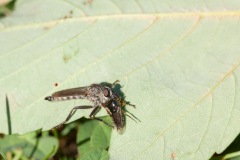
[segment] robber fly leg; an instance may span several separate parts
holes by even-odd
[[[92,111],[89,116],[91,119],[95,119],[102,122],[106,125],[112,128],[113,128],[115,127],[111,125],[103,120],[99,118],[95,117],[96,113],[100,110],[101,107],[95,107]]]
[[[114,129],[114,126],[108,123],[101,119],[96,117],[92,117],[92,119],[95,119],[102,122],[106,125]]]
[[[94,108],[94,106],[77,106],[73,108],[70,112],[65,120],[61,123],[55,127],[53,128],[58,128],[63,126],[66,122],[68,122],[69,119],[73,116],[77,109],[85,109]]]
[[[138,122],[136,121],[141,122],[136,116],[131,113],[127,111],[123,111],[124,114],[131,119],[137,123]]]
[[[121,81],[117,80],[111,84],[111,88],[112,88],[119,82]]]
[[[120,98],[119,97],[120,100],[118,101],[120,101],[122,106],[124,106],[128,105],[134,107],[132,108],[136,108],[136,106],[132,104],[131,103],[124,100]]]
[[[137,107],[129,102],[126,102],[126,105],[133,106],[131,107],[135,108]]]

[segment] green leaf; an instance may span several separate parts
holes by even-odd
[[[239,160],[240,158],[240,151],[236,152],[228,154],[226,156],[225,155],[223,159],[230,160]]]
[[[0,139],[0,144],[2,152],[5,152],[10,151],[16,148],[22,148],[27,145],[26,144],[26,143],[16,135],[8,135],[10,136],[5,136],[5,137]]]
[[[109,158],[108,152],[107,151],[97,147],[95,147],[90,149],[84,154],[83,155],[80,159],[81,160],[108,160]]]
[[[136,123],[127,117],[125,134],[121,135],[114,131],[111,137],[110,154],[110,159],[209,159],[215,152],[220,153],[230,144],[239,133],[240,112],[240,87],[239,83],[240,71],[239,67],[240,63],[240,33],[239,12],[240,2],[235,0],[224,3],[205,1],[160,1],[156,0],[148,1],[116,1],[78,0],[74,1],[30,0],[18,0],[15,5],[15,11],[7,17],[0,20],[0,39],[1,43],[0,62],[0,132],[8,133],[8,126],[6,112],[6,94],[9,100],[12,133],[24,133],[41,128],[47,130],[62,122],[74,106],[90,104],[89,102],[79,100],[66,102],[52,103],[45,101],[44,98],[59,90],[74,87],[89,85],[93,83],[112,82],[119,80],[127,100],[136,105],[136,109],[127,106],[127,110],[141,120],[141,123]],[[91,110],[82,110],[76,112],[71,121],[90,114]],[[102,110],[97,116],[106,115],[106,111]]]
[[[85,152],[89,150],[91,147],[90,142],[90,138],[92,134],[92,133],[95,128],[99,123],[95,120],[89,120],[85,121],[86,122],[80,124],[78,129],[77,136],[78,152],[79,155],[80,153],[80,156]]]
[[[108,126],[100,122],[98,123],[100,123],[94,130],[91,136],[90,142],[91,146],[97,146],[103,149],[108,149],[110,141],[111,133],[112,129]],[[108,122],[106,118],[104,120],[109,123],[110,119],[109,117]]]
[[[108,149],[109,147],[110,142],[111,132],[112,129],[108,126],[96,120],[87,120],[82,123],[79,126],[77,134],[78,154],[79,152],[80,157],[90,150],[92,148],[97,147],[103,149]],[[111,124],[111,120],[110,117],[101,117],[101,119],[102,119],[110,124]]]
[[[3,160],[7,160],[6,156],[5,155],[2,151],[0,147],[0,153],[1,157]]]

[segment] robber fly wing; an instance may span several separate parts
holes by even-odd
[[[88,90],[87,87],[79,87],[77,88],[68,89],[64,90],[58,91],[52,94],[53,97],[64,97],[75,96],[82,95],[86,96],[88,94]]]
[[[112,117],[113,123],[114,123],[117,130],[119,134],[123,134],[123,133],[125,130],[125,125],[124,114],[121,108],[122,107],[118,107],[116,112],[114,113],[112,113]]]

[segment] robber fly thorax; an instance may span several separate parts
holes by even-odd
[[[59,125],[55,127],[57,127],[61,126],[67,122],[73,115],[77,109],[86,109],[93,108],[92,112],[89,114],[90,118],[98,120],[115,129],[120,133],[122,133],[124,129],[125,124],[124,115],[125,114],[122,109],[122,107],[126,105],[127,103],[119,96],[113,91],[113,86],[119,81],[116,81],[111,85],[93,84],[89,86],[69,89],[59,91],[54,93],[50,96],[46,97],[45,100],[52,101],[62,101],[76,99],[86,99],[92,102],[94,104],[91,106],[77,106],[72,109],[67,117],[65,121],[64,121]],[[112,118],[113,124],[114,125],[111,125],[99,118],[95,117],[96,113],[101,109],[101,107],[105,108],[107,112],[110,116]]]

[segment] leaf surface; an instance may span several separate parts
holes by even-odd
[[[141,123],[137,124],[127,117],[127,124],[125,134],[119,135],[113,131],[110,148],[110,159],[131,159],[207,159],[215,152],[220,153],[228,146],[239,133],[240,111],[240,88],[239,84],[240,70],[240,49],[239,44],[240,38],[239,11],[240,3],[236,0],[230,2],[190,1],[192,2],[168,1],[164,2],[155,0],[149,1],[138,0],[134,1],[106,1],[88,0],[84,1],[18,0],[16,6],[16,11],[11,15],[1,20],[0,35],[1,48],[0,59],[0,131],[7,134],[8,126],[6,112],[6,94],[9,100],[12,132],[21,134],[41,128],[45,130],[49,129],[63,121],[73,106],[87,104],[87,101],[73,101],[57,103],[49,103],[43,99],[58,90],[74,87],[85,86],[95,83],[120,81],[122,88],[127,100],[136,105],[136,109],[127,106],[127,110],[140,119]],[[71,120],[90,115],[90,110],[78,111]],[[107,115],[103,109],[98,115]]]

